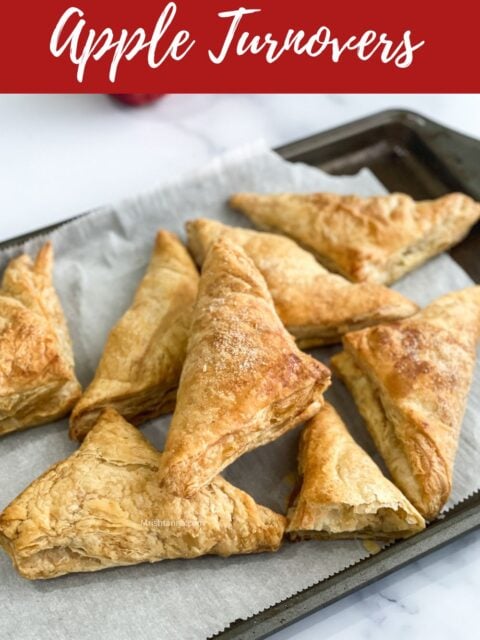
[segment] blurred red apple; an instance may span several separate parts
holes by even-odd
[[[112,98],[124,104],[131,106],[140,106],[149,104],[159,99],[163,94],[110,94]]]

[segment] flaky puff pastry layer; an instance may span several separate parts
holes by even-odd
[[[476,359],[476,347],[480,334],[480,286],[454,292],[439,298],[413,317],[390,325],[379,326],[348,334],[344,338],[344,351],[332,358],[332,365],[350,389],[371,434],[397,485],[426,519],[434,518],[448,499],[451,489],[454,463],[461,426]]]
[[[53,249],[51,243],[47,243],[40,249],[34,263],[28,255],[22,255],[12,260],[5,270],[0,290],[0,435],[53,421],[67,414],[80,396],[81,389],[74,372],[73,351],[65,317],[53,284]]]
[[[95,423],[104,407],[113,406],[129,421],[138,425],[161,414],[171,412],[175,404],[176,392],[185,355],[193,305],[197,294],[199,276],[195,266],[185,247],[174,234],[159,230],[149,266],[137,290],[132,304],[110,333],[93,380],[73,410],[70,421],[70,436],[80,441]]]
[[[391,283],[423,263],[428,259],[460,241],[480,218],[480,205],[464,194],[451,193],[436,200],[417,202],[407,195],[398,193],[373,197],[345,196],[329,193],[303,194],[282,194],[266,195],[241,193],[233,196],[230,201],[231,206],[243,212],[260,228],[275,231],[289,236],[314,253],[318,260],[330,270],[338,272],[353,281],[364,282]]]
[[[272,299],[263,278],[243,249],[222,237],[212,245],[203,266],[185,362],[180,381],[176,407],[167,437],[161,475],[164,486],[177,495],[192,495],[211,480],[216,474],[244,453],[279,437],[288,430],[316,414],[323,403],[323,393],[330,382],[330,371],[319,362],[299,350],[276,314]]]
[[[51,578],[68,573],[94,571],[110,567],[177,558],[192,558],[207,554],[225,555],[275,551],[280,546],[285,526],[284,517],[256,504],[251,497],[218,476],[191,499],[178,498],[165,493],[158,485],[158,472],[162,456],[137,429],[128,423],[114,409],[106,409],[77,451],[65,460],[54,465],[9,505],[0,516],[0,542],[22,576],[30,579]]]
[[[339,342],[344,333],[382,322],[394,320],[410,316],[418,310],[418,306],[399,293],[374,283],[353,284],[341,276],[331,273],[322,267],[309,252],[304,250],[292,240],[279,235],[226,226],[214,220],[198,219],[187,223],[188,245],[198,264],[202,265],[210,245],[220,237],[226,237],[243,247],[263,276],[271,293],[279,317],[302,349]]]
[[[289,511],[287,531],[293,539],[321,538],[326,539],[353,538],[370,538],[386,540],[408,537],[425,528],[425,521],[394,484],[389,481],[365,451],[355,443],[334,407],[326,403],[320,412],[308,423],[301,435],[298,461],[301,486]]]

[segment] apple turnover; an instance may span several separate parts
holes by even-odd
[[[448,294],[437,299],[412,318],[347,334],[343,339],[344,351],[332,357],[332,365],[351,391],[377,447],[387,465],[395,483],[426,519],[434,519],[450,495],[455,456],[468,394],[473,375],[476,357],[476,347],[480,334],[480,287],[476,286]]]
[[[180,381],[176,407],[167,437],[161,474],[162,484],[176,495],[190,496],[207,484],[224,468],[244,453],[278,438],[288,430],[315,415],[323,404],[323,393],[330,382],[330,371],[319,362],[299,350],[277,316],[272,299],[263,278],[243,249],[222,237],[212,245],[204,263],[192,323],[186,358]]]
[[[64,313],[53,284],[53,246],[48,242],[40,249],[34,263],[28,255],[22,255],[12,260],[5,270],[0,290],[0,435],[53,421],[67,415],[81,394],[81,388],[75,376],[73,350]]]
[[[247,215],[258,228],[278,232],[289,236],[314,254],[327,269],[334,271],[355,282],[374,282],[384,284],[392,283],[430,258],[459,242],[480,218],[480,204],[462,193],[451,193],[435,200],[416,202],[408,195],[397,193],[373,197],[347,196],[330,193],[302,194],[279,194],[269,195],[238,193],[230,199],[231,206]]]
[[[54,465],[35,481],[0,514],[0,542],[23,577],[31,579],[51,578],[74,572],[89,572],[111,567],[178,558],[192,558],[207,554],[226,556],[276,550],[281,544],[286,518],[258,504],[248,495],[218,476],[191,499],[172,497],[159,487],[158,476],[162,456],[137,429],[124,420],[113,408],[104,410],[78,450],[65,460]]]
[[[94,378],[73,410],[70,421],[70,436],[77,440],[81,440],[97,420],[104,407],[112,406],[128,420],[137,426],[143,422],[173,410],[177,387],[185,355],[192,310],[198,287],[198,272],[186,249],[175,235],[166,231],[158,231],[153,254],[145,275],[138,288],[131,306],[110,332]]]
[[[357,538],[387,540],[409,537],[425,527],[424,519],[393,483],[388,480],[366,452],[356,444],[339,415],[331,405],[325,403],[324,407],[307,425],[302,433],[299,451],[299,463],[300,488],[288,513],[288,531],[292,539],[306,539],[315,538],[326,539]]]

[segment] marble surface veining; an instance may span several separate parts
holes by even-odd
[[[409,108],[480,139],[480,95],[172,95],[145,109],[123,108],[101,95],[22,96],[0,95],[0,190],[1,196],[0,241],[55,222],[102,204],[149,189],[165,181],[200,166],[222,151],[259,138],[275,146],[386,108]],[[319,638],[381,640],[397,640],[433,637],[438,640],[460,637],[464,640],[478,639],[478,607],[480,588],[480,531],[472,533],[276,634],[274,640],[313,640]]]

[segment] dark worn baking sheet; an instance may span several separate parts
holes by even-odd
[[[352,174],[367,166],[390,191],[403,191],[418,199],[435,197],[454,190],[463,191],[480,201],[480,142],[448,129],[412,112],[393,110],[380,113],[287,145],[277,150],[285,159],[308,163],[334,174]],[[445,518],[434,523],[414,538],[396,543],[377,555],[370,557],[339,573],[246,620],[233,621],[230,627],[216,637],[226,640],[250,640],[263,638],[303,617],[376,580],[480,525],[480,494],[476,494],[449,512]],[[476,282],[480,282],[480,225],[476,226],[463,242],[449,253]],[[0,247],[16,244],[36,235],[51,231],[61,223],[0,243]]]

